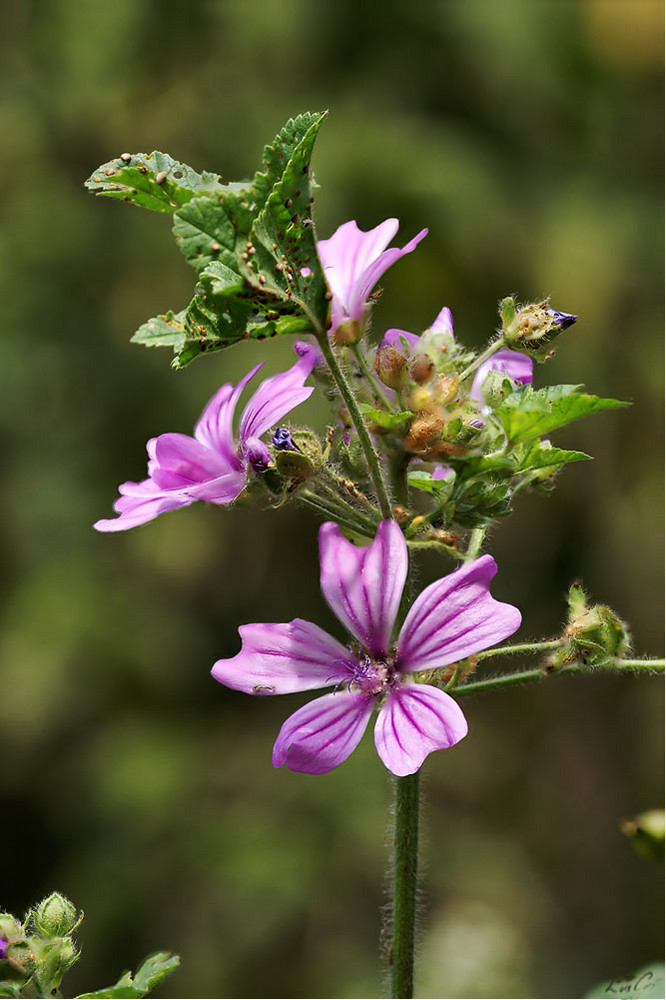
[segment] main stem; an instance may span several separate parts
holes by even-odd
[[[356,429],[369,469],[383,518],[393,518],[392,507],[384,480],[378,456],[374,448],[364,419],[352,390],[329,342],[327,334],[318,335],[318,341],[333,377],[347,407],[352,421]]]
[[[391,964],[392,998],[413,998],[416,899],[418,868],[419,788],[419,772],[395,779],[394,879],[393,895],[393,934]]]

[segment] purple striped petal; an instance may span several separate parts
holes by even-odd
[[[418,243],[426,234],[426,229],[402,248],[385,249],[398,231],[398,219],[388,219],[370,231],[361,231],[354,220],[341,225],[329,239],[318,241],[317,249],[332,296],[331,311],[331,326],[334,330],[347,319],[358,320],[362,318],[366,300],[373,286],[391,265],[403,255],[412,251]]]
[[[514,606],[496,601],[489,593],[489,585],[498,568],[492,556],[484,555],[429,586],[417,598],[412,606],[402,627],[397,645],[397,666],[403,672],[420,671],[444,666],[495,644],[515,632],[521,621],[521,613]]]
[[[310,774],[321,774],[329,772],[344,762],[358,745],[364,733],[373,710],[375,699],[362,693],[341,690],[313,700],[298,710],[285,721],[274,745],[272,761],[274,767],[282,767],[285,763],[290,770]]]
[[[510,350],[500,350],[480,366],[474,377],[469,395],[481,404],[485,402],[482,389],[483,382],[491,371],[497,371],[506,375],[513,381],[521,384],[532,383],[533,377],[533,359],[528,355],[508,349]]]
[[[252,369],[235,387],[230,384],[223,385],[211,399],[205,408],[195,428],[194,436],[201,444],[223,456],[230,467],[242,469],[242,463],[236,452],[233,430],[233,421],[236,406],[244,388],[263,365],[262,361]]]
[[[241,626],[238,631],[242,641],[242,649],[235,657],[216,661],[212,671],[213,678],[226,686],[250,694],[283,694],[319,688],[349,680],[355,665],[348,650],[316,625],[300,619],[284,624],[252,624]]]
[[[193,438],[179,433],[166,433],[156,438],[154,446],[154,459],[151,465],[151,477],[156,486],[161,490],[182,489],[215,478],[230,471],[229,464],[219,453],[212,450]]]
[[[193,503],[192,499],[181,492],[174,491],[167,493],[158,490],[152,480],[148,479],[139,483],[129,482],[122,484],[119,488],[121,495],[114,503],[114,508],[120,516],[113,518],[99,520],[92,525],[98,532],[115,532],[129,529],[152,520],[160,514]]]
[[[393,774],[400,776],[415,773],[429,754],[436,750],[451,747],[465,736],[468,730],[467,723],[461,709],[449,695],[431,685],[404,683],[395,688],[389,695],[377,718],[374,735],[377,752],[385,765]]]
[[[369,546],[359,547],[345,539],[338,526],[328,521],[320,527],[319,540],[321,571],[320,575],[321,589],[329,606],[354,637],[358,639],[373,656],[381,657],[387,653],[408,569],[407,547],[402,532],[396,522],[388,519],[380,522],[375,539]]]
[[[317,347],[299,341],[299,359],[288,371],[279,373],[263,381],[247,404],[242,416],[239,429],[240,442],[242,446],[251,438],[258,438],[294,408],[309,397],[313,391],[313,387],[307,387],[303,384],[317,363],[319,352]]]

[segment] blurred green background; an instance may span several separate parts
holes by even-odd
[[[184,964],[162,992],[175,997],[377,997],[382,991],[378,944],[390,783],[368,736],[351,761],[329,776],[314,778],[271,769],[270,750],[281,721],[306,698],[254,700],[219,687],[208,676],[213,661],[238,650],[237,624],[300,616],[333,625],[319,593],[315,518],[293,509],[270,515],[195,505],[122,536],[98,536],[90,524],[110,512],[118,481],[145,475],[145,440],[165,430],[190,431],[209,394],[265,356],[272,371],[291,363],[290,344],[244,345],[173,374],[167,353],[131,346],[128,337],[145,318],[188,301],[195,277],[170,239],[169,219],[88,196],[81,185],[94,167],[123,151],[160,150],[231,181],[256,168],[262,148],[290,114],[329,107],[315,154],[319,235],[354,217],[364,229],[396,214],[404,240],[429,225],[428,239],[387,276],[375,326],[421,330],[446,303],[462,340],[481,347],[495,327],[497,299],[512,291],[525,300],[549,293],[555,307],[581,316],[537,381],[585,382],[592,391],[634,401],[633,409],[600,416],[556,434],[556,443],[586,449],[597,461],[565,469],[554,496],[520,495],[514,516],[497,528],[490,545],[502,568],[493,592],[523,609],[523,639],[558,633],[568,584],[575,576],[632,624],[637,656],[662,653],[661,481],[662,181],[662,5],[655,0],[506,3],[288,0],[255,3],[160,0],[27,0],[2,5],[0,301],[3,305],[2,621],[0,690],[1,906],[18,911],[56,887],[85,909],[84,959],[68,980],[68,991],[97,988],[158,947],[180,951]],[[617,828],[620,818],[661,802],[662,685],[659,678],[561,678],[466,704],[471,736],[426,765],[421,997],[577,997],[603,977],[629,973],[662,952],[660,873],[636,856]],[[323,427],[327,415],[312,401],[300,413]],[[450,569],[433,559],[426,576]]]

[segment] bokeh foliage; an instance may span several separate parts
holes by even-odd
[[[4,339],[2,407],[4,456],[0,738],[3,847],[1,905],[16,912],[57,886],[95,918],[81,928],[87,979],[71,987],[107,981],[157,947],[179,951],[183,965],[163,991],[172,996],[377,996],[377,947],[388,781],[367,740],[349,763],[323,779],[272,771],[271,740],[298,698],[255,701],[216,686],[207,674],[214,659],[236,652],[238,623],[300,616],[332,625],[318,593],[314,519],[291,510],[265,516],[196,505],[123,536],[99,537],[89,525],[110,511],[117,481],[143,475],[145,439],[165,430],[189,431],[209,394],[266,355],[271,371],[292,360],[289,343],[243,344],[176,375],[161,354],[131,346],[127,339],[145,317],[190,299],[192,273],[170,240],[169,220],[91,199],[81,185],[94,166],[127,150],[162,148],[196,168],[220,171],[226,181],[251,174],[265,141],[289,116],[309,108],[330,108],[315,154],[319,235],[351,217],[366,229],[391,214],[400,217],[405,240],[426,224],[430,237],[387,276],[375,324],[423,330],[444,303],[452,307],[458,336],[480,347],[493,329],[497,299],[513,291],[523,300],[549,293],[554,306],[581,316],[562,340],[547,381],[576,383],[635,404],[558,436],[596,458],[564,469],[559,490],[547,499],[526,494],[491,545],[501,567],[494,593],[523,608],[525,638],[558,632],[568,585],[575,576],[631,623],[638,655],[661,649],[661,306],[661,8],[656,2],[428,2],[416,5],[288,0],[243,3],[116,0],[105,7],[73,0],[3,5],[1,294]],[[471,737],[429,763],[426,916],[421,996],[440,996],[442,976],[455,996],[576,996],[606,975],[626,974],[659,956],[661,906],[652,869],[628,849],[618,820],[659,803],[661,682],[574,677],[467,704]],[[302,415],[324,425],[326,412],[309,402]]]

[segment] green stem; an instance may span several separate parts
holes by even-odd
[[[496,352],[506,345],[503,334],[498,340],[490,344],[488,348],[477,357],[463,372],[460,376],[460,383],[462,383],[479,368],[482,364],[496,353]]]
[[[369,469],[383,518],[393,518],[392,507],[384,481],[378,456],[373,446],[364,420],[353,392],[329,342],[328,337],[325,333],[318,337],[318,342],[338,388],[349,411],[350,416],[358,434],[360,444],[363,450]]]
[[[571,664],[552,671],[545,671],[540,668],[515,672],[468,683],[462,684],[452,692],[456,698],[465,695],[500,689],[564,674],[592,673],[592,669],[576,664]],[[599,668],[605,672],[609,672],[639,669],[645,669],[664,670],[665,660],[616,660],[612,666]]]
[[[463,560],[463,563],[467,563],[476,559],[481,549],[485,535],[487,530],[487,526],[473,529],[471,533],[468,547]]]
[[[393,912],[393,942],[391,976],[393,998],[413,998],[417,874],[418,863],[419,788],[419,772],[395,779],[394,885]]]
[[[382,390],[379,386],[362,352],[358,343],[352,345],[353,353],[373,393],[382,404],[388,412],[392,412],[393,408]]]
[[[302,491],[299,495],[299,500],[303,503],[315,509],[318,513],[334,520],[339,524],[358,534],[371,539],[374,539],[377,527],[373,525],[371,530],[361,522],[348,518],[346,512],[324,499],[307,491]]]
[[[563,643],[562,639],[548,641],[543,641],[532,643],[524,643],[497,647],[476,654],[479,660],[499,655],[529,652],[536,652],[558,648]]]

